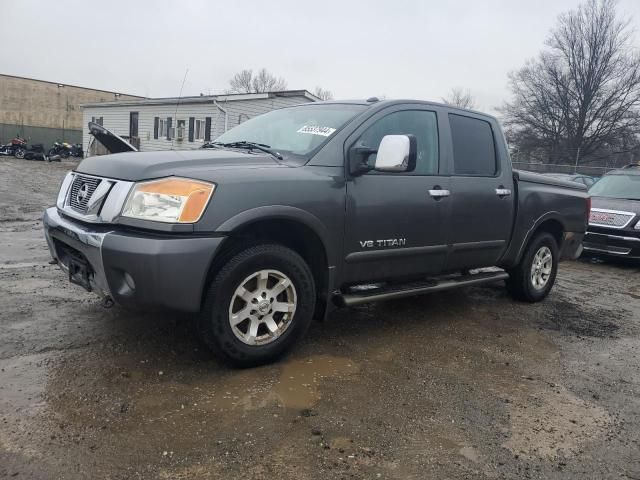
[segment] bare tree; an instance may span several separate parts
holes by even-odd
[[[231,79],[229,83],[230,88],[229,89],[229,93],[252,93],[252,82],[253,74],[252,70],[245,69],[235,74]]]
[[[334,98],[333,94],[330,90],[324,89],[318,86],[314,90],[313,94],[317,97],[323,100],[333,100]]]
[[[264,68],[262,68],[255,75],[251,69],[245,69],[235,74],[231,79],[229,83],[229,93],[261,93],[273,91],[279,91],[286,90],[287,86],[287,82],[281,77],[277,77]]]
[[[550,163],[569,162],[576,165],[583,159],[592,161],[630,144],[637,144],[636,136],[640,130],[640,57],[633,46],[629,21],[619,19],[616,14],[616,0],[588,0],[576,9],[561,15],[546,44],[546,49],[535,59],[529,61],[520,69],[510,74],[510,86],[514,97],[501,108],[509,139],[519,149]]]
[[[469,90],[454,86],[447,97],[443,97],[442,100],[446,104],[458,107],[463,108],[471,109],[475,107],[475,101]]]

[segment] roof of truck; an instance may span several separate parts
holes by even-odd
[[[487,117],[495,120],[495,117],[487,113],[475,110],[463,108],[439,102],[425,100],[409,99],[405,99],[381,100],[375,97],[370,97],[372,98],[366,99],[330,100],[312,103],[313,105],[332,104],[345,104],[360,105],[372,107],[377,107],[388,106],[396,104],[405,104],[409,103],[429,105],[438,107],[445,108],[463,113],[470,113]]]

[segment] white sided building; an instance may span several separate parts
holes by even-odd
[[[117,135],[124,138],[141,151],[175,150],[196,149],[201,147],[205,141],[213,140],[229,129],[255,116],[280,108],[321,100],[305,90],[292,90],[277,92],[188,97],[114,101],[83,104],[83,150],[89,152],[90,135],[87,126],[90,121],[98,123]]]

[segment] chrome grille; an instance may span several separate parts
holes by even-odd
[[[79,213],[86,214],[88,203],[97,187],[100,183],[102,179],[80,175],[76,175],[71,186],[68,201],[68,205],[74,210]]]
[[[623,228],[628,225],[635,215],[634,213],[600,209],[591,209],[590,215],[589,224],[595,226],[599,226],[617,228]]]

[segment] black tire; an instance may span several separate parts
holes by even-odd
[[[197,322],[198,334],[203,343],[228,362],[235,366],[246,367],[269,363],[278,358],[303,336],[310,324],[314,312],[316,295],[313,276],[307,263],[294,251],[281,245],[269,244],[247,246],[241,251],[232,255],[220,269],[208,288],[202,309]],[[270,270],[280,272],[290,279],[296,295],[295,311],[286,328],[278,337],[265,344],[257,345],[250,345],[240,340],[236,335],[230,321],[232,302],[236,290],[251,275],[263,270]]]
[[[69,156],[70,155],[68,151],[62,151],[60,156],[64,159],[67,159]]]
[[[507,289],[513,298],[519,300],[533,303],[543,300],[550,292],[555,282],[558,267],[559,251],[557,243],[555,239],[550,233],[542,232],[534,237],[527,246],[519,265],[508,271],[510,276],[506,283]],[[545,284],[541,287],[535,285],[532,276],[535,267],[534,260],[538,252],[543,251],[544,248],[548,249],[552,255],[551,264],[551,271]]]
[[[17,149],[14,154],[15,158],[22,159],[24,159],[26,152],[26,150],[24,149]]]

